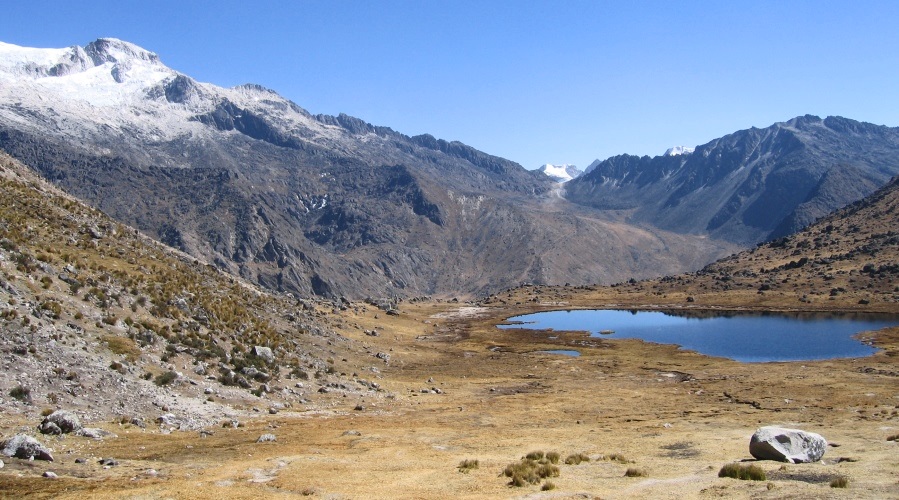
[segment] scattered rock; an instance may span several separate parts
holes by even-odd
[[[169,426],[173,426],[177,427],[181,424],[181,420],[171,413],[167,413],[162,415],[156,419],[156,422],[162,425]]]
[[[144,428],[146,428],[146,423],[141,418],[137,417],[133,417],[130,421],[131,425],[133,425],[143,429]]]
[[[818,434],[795,429],[782,428],[774,426],[766,426],[758,429],[751,438],[749,448],[750,454],[758,460],[772,460],[795,463],[807,463],[819,461],[826,451],[827,443],[825,439]]]
[[[359,404],[357,404],[354,409],[356,411],[364,411],[365,409],[365,407],[363,405]]]
[[[274,355],[271,348],[262,346],[254,346],[253,350],[253,354],[257,357],[262,358],[265,362],[270,364],[274,362]]]
[[[114,433],[97,428],[87,428],[85,427],[76,432],[76,435],[93,439],[101,439],[105,437],[117,437]]]
[[[80,457],[75,459],[75,463],[78,464],[82,464],[87,463],[87,459],[82,457]]]
[[[3,461],[1,459],[0,462],[0,468],[1,470],[4,466],[5,465]]]
[[[46,478],[54,479],[58,478],[58,475],[55,473],[51,471],[46,471],[41,475]]]
[[[360,436],[362,435],[360,431],[356,430],[348,430],[342,433],[343,436]]]
[[[106,467],[110,467],[119,465],[119,462],[113,458],[102,458],[97,462],[100,464]]]
[[[63,434],[62,430],[53,422],[42,422],[38,427],[39,432],[43,434],[52,435],[59,435]]]
[[[10,457],[14,457],[24,459],[33,459],[50,461],[54,460],[49,450],[41,443],[35,439],[24,434],[18,434],[0,443],[0,453]]]
[[[277,437],[273,434],[268,433],[262,435],[258,438],[256,442],[258,443],[269,442],[275,442]]]
[[[51,414],[44,418],[39,428],[42,433],[47,434],[55,434],[76,432],[82,429],[82,425],[78,417],[72,412],[64,410],[56,410]]]

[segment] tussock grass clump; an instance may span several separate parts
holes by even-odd
[[[625,477],[645,477],[647,474],[644,469],[629,467],[625,473]]]
[[[845,476],[841,476],[834,479],[830,482],[830,488],[848,488],[849,480]]]
[[[467,473],[471,471],[479,468],[479,461],[476,459],[466,459],[462,460],[458,466],[459,472],[463,473]]]
[[[578,465],[584,462],[590,462],[590,457],[583,453],[578,453],[576,454],[571,454],[565,458],[564,463],[568,465]]]
[[[556,485],[552,482],[548,481],[546,481],[541,488],[542,491],[548,491],[556,489]]]
[[[510,485],[517,487],[522,487],[529,484],[534,485],[538,484],[541,480],[552,477],[557,477],[561,474],[559,467],[550,463],[546,460],[545,456],[538,461],[530,458],[526,457],[517,462],[510,464],[504,470],[503,475],[511,479]]]
[[[141,356],[141,350],[133,340],[129,338],[112,335],[106,335],[103,339],[109,350],[115,354],[124,356],[130,363],[135,361]]]
[[[736,479],[762,481],[766,480],[766,476],[765,471],[755,464],[745,465],[731,463],[726,465],[721,468],[718,474],[718,477],[728,477]]]
[[[560,460],[561,456],[558,452],[553,451],[551,452],[547,452],[544,458],[552,464],[558,464]]]
[[[632,461],[628,459],[623,455],[619,453],[612,453],[612,454],[604,456],[604,460],[609,461],[617,462],[622,464],[633,463]]]

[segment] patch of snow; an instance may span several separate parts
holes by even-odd
[[[546,164],[537,170],[544,173],[544,174],[558,182],[565,183],[583,174],[576,166],[569,164],[554,165],[552,164]]]
[[[695,147],[677,146],[667,149],[663,156],[671,156],[686,155],[691,154],[695,151]]]

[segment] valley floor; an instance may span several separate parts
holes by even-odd
[[[744,364],[637,341],[605,341],[577,333],[553,333],[496,329],[493,325],[514,314],[539,309],[609,305],[616,297],[585,294],[534,299],[521,290],[482,306],[433,301],[403,304],[397,317],[372,309],[343,311],[344,335],[390,356],[377,381],[393,396],[365,401],[355,396],[322,411],[256,413],[237,428],[210,428],[206,436],[195,431],[170,433],[104,422],[88,422],[116,433],[119,437],[100,440],[72,437],[43,439],[54,450],[55,463],[6,459],[0,474],[0,497],[110,498],[245,498],[306,496],[328,498],[899,498],[898,442],[886,439],[899,433],[899,329],[888,329],[868,336],[884,350],[869,358],[796,363]],[[831,443],[821,463],[795,465],[753,460],[748,451],[749,435],[764,424],[794,427],[821,434]],[[513,488],[503,470],[537,449],[566,456],[582,453],[591,459],[578,465],[559,464],[559,476],[549,479],[556,489],[541,491],[541,484]],[[716,476],[723,465],[736,462],[756,463],[767,473],[766,481],[743,481]],[[0,423],[4,437],[37,423],[9,414]],[[349,358],[335,361],[336,369],[350,371],[372,361]],[[558,348],[578,348],[580,358],[535,352]],[[478,467],[464,473],[458,467],[465,460],[477,460]],[[830,488],[832,479],[848,478],[848,489]],[[112,456],[119,464],[108,468],[97,461]],[[275,442],[255,442],[267,432],[276,436]],[[40,477],[47,469],[60,476],[54,480]],[[628,468],[643,474],[626,478]],[[377,328],[376,338],[363,332]]]

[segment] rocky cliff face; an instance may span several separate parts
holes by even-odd
[[[752,244],[793,232],[834,210],[871,193],[899,171],[899,129],[863,123],[839,117],[804,116],[763,129],[743,130],[698,147],[692,153],[651,157],[617,156],[593,165],[591,172],[565,185],[570,201],[604,209],[627,210],[632,222],[648,223],[677,233],[703,234],[741,244]]]
[[[163,65],[156,55],[119,40],[103,39],[83,49],[28,49],[0,44],[0,146],[54,182],[112,215],[183,251],[270,288],[297,293],[360,298],[367,296],[478,293],[521,283],[605,282],[696,268],[733,249],[730,245],[619,224],[605,214],[555,198],[551,179],[465,145],[428,136],[412,137],[347,116],[314,116],[270,90],[253,84],[226,89],[198,82]]]

